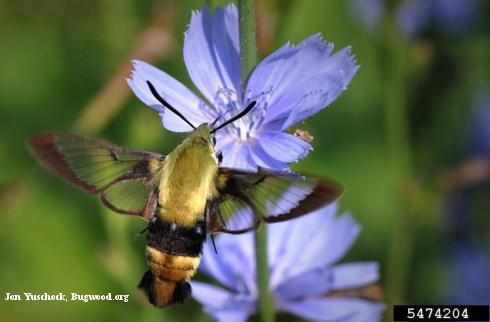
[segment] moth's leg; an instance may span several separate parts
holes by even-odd
[[[221,150],[218,150],[215,155],[217,160],[218,160],[218,163],[221,164],[223,159],[223,154]]]
[[[213,211],[220,213],[219,212],[219,208],[217,207],[217,203],[214,201],[209,201],[206,205],[204,216],[205,226],[204,224],[205,230],[205,234],[207,234],[210,226],[214,224],[209,221],[212,220],[211,215]],[[214,238],[214,234],[212,232],[210,235],[215,253],[217,254],[217,250]]]

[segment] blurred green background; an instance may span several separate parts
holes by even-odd
[[[33,132],[67,130],[92,137],[104,138],[116,144],[165,153],[177,145],[185,136],[164,130],[157,114],[137,100],[129,91],[123,79],[129,75],[129,59],[139,58],[153,63],[192,88],[181,55],[183,35],[193,9],[201,9],[205,1],[67,0],[34,1],[30,0],[1,0],[0,9],[0,321],[52,321],[61,318],[72,321],[209,321],[198,304],[193,301],[164,310],[152,308],[136,287],[145,269],[144,238],[135,236],[146,226],[143,220],[116,215],[103,208],[95,198],[72,188],[40,167],[27,151],[24,140]],[[344,0],[313,1],[259,0],[257,4],[259,47],[262,58],[289,40],[295,43],[318,31],[338,49],[351,45],[361,67],[347,91],[329,107],[300,126],[313,134],[315,151],[294,168],[335,178],[348,189],[341,201],[341,208],[352,213],[364,229],[345,261],[377,260],[381,264],[386,303],[447,303],[449,295],[460,291],[452,285],[450,254],[456,232],[451,199],[465,183],[460,169],[470,161],[467,136],[475,94],[490,83],[490,29],[488,5],[479,11],[472,30],[463,34],[451,35],[429,30],[411,39],[400,35],[389,13],[377,29],[365,28],[350,12]],[[490,225],[488,179],[477,174],[477,195],[472,198],[470,210],[462,215],[469,216],[471,240],[488,253]],[[129,302],[8,302],[3,300],[6,293],[73,292],[85,294],[130,294]]]

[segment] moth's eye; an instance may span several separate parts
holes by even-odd
[[[216,139],[213,135],[212,140],[214,147],[216,144]]]

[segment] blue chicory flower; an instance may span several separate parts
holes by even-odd
[[[490,282],[488,279],[490,272],[490,257],[488,254],[488,250],[481,246],[468,241],[453,243],[449,253],[449,258],[445,265],[447,273],[447,281],[449,288],[444,299],[450,303],[459,304],[488,305],[490,302]]]
[[[490,180],[483,173],[479,178],[472,173],[468,182],[454,187],[444,198],[447,204],[443,207],[446,226],[444,230],[447,232],[446,260],[444,268],[448,288],[441,299],[447,303],[458,304],[490,304],[490,297],[490,254],[486,236],[490,234],[489,226],[482,225],[482,218],[487,218],[488,210],[485,205],[474,201],[488,194],[488,189],[490,185]],[[486,88],[475,94],[467,125],[467,132],[465,157],[467,164],[478,162],[489,164],[490,160],[490,90]]]
[[[471,116],[468,132],[468,141],[469,149],[468,153],[473,156],[481,157],[490,159],[490,92],[488,89],[477,94],[474,100]]]
[[[450,33],[459,33],[466,30],[471,26],[476,15],[480,0],[404,0],[396,9],[396,22],[404,34],[409,38],[413,38],[429,26],[433,25],[439,30]],[[352,15],[362,23],[367,26],[372,30],[380,25],[381,21],[385,14],[386,10],[382,0],[349,0],[349,9]]]
[[[431,23],[438,29],[445,32],[456,34],[466,30],[470,27],[477,12],[478,0],[467,0],[463,1],[457,0],[406,0],[399,8],[397,12],[397,23],[407,36],[412,37],[419,33]]]
[[[359,234],[360,227],[348,213],[336,217],[337,205],[333,204],[296,219],[280,223],[268,225],[268,256],[270,271],[269,286],[275,301],[275,308],[279,311],[287,312],[313,321],[333,321],[366,322],[379,321],[384,308],[383,304],[365,299],[343,296],[334,296],[336,291],[354,289],[375,283],[379,278],[378,264],[374,262],[364,262],[336,264],[347,252]],[[215,253],[210,241],[204,247],[200,271],[219,281],[227,289],[197,281],[192,281],[193,297],[203,305],[216,321],[244,321],[257,310],[258,287],[256,283],[256,271],[253,233],[238,235],[221,234],[216,241],[218,254]]]
[[[201,99],[181,83],[164,72],[142,61],[134,61],[134,69],[128,83],[138,98],[159,113],[166,129],[176,132],[190,131],[191,127],[163,107],[153,96],[147,86],[146,81],[151,81],[159,93],[194,124],[212,123],[218,116],[222,122],[242,110],[252,101],[256,100],[257,106],[243,118],[217,132],[217,149],[223,152],[223,166],[239,168],[253,171],[260,167],[274,169],[287,169],[288,164],[306,156],[312,148],[310,144],[293,135],[284,132],[291,126],[318,112],[331,103],[345,90],[358,68],[349,46],[333,54],[333,45],[324,41],[319,34],[311,36],[295,46],[288,43],[267,57],[254,68],[246,84],[244,92],[241,91],[237,8],[233,4],[223,8],[217,7],[213,15],[208,7],[193,13],[184,41],[184,60],[190,77],[205,99]]]
[[[383,0],[350,0],[346,3],[348,4],[348,9],[352,16],[358,20],[363,25],[367,26],[370,31],[374,31],[379,25],[385,14],[386,9],[384,5]]]

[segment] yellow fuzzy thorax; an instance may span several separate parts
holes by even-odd
[[[201,125],[173,151],[164,160],[159,188],[159,197],[160,211],[158,215],[161,220],[175,223],[182,226],[189,227],[194,226],[199,219],[203,217],[207,201],[217,196],[216,183],[218,168],[213,145],[211,141],[211,127],[207,125]]]

